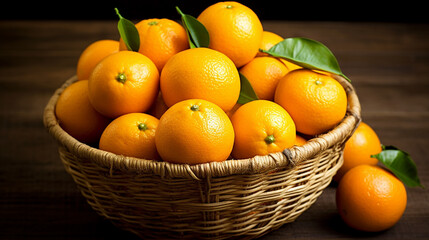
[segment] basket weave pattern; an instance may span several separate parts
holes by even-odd
[[[60,157],[67,171],[77,184],[82,194],[97,213],[105,217],[121,228],[132,232],[144,238],[224,239],[232,237],[239,238],[255,238],[294,220],[314,203],[317,198],[328,185],[342,163],[342,152],[345,142],[360,122],[360,107],[358,99],[352,86],[341,77],[336,77],[346,90],[348,97],[348,109],[346,117],[336,128],[325,134],[312,139],[302,147],[294,147],[278,153],[246,159],[195,165],[182,165],[125,157],[102,151],[79,142],[66,133],[59,125],[54,113],[55,105],[59,95],[67,86],[76,80],[76,76],[67,81],[54,94],[45,109],[44,118],[45,126],[58,142]]]

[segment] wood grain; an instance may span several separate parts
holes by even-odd
[[[76,64],[80,53],[90,43],[99,39],[118,39],[116,21],[0,21],[0,127],[1,135],[0,142],[0,239],[118,239],[138,239],[131,234],[120,230],[94,212],[80,194],[71,178],[65,171],[59,159],[55,142],[43,127],[42,119],[43,109],[54,90],[75,73]],[[422,183],[429,187],[429,164],[427,160],[429,153],[429,48],[429,24],[352,22],[299,22],[263,21],[265,30],[273,31],[285,37],[307,37],[320,41],[329,47],[336,56],[344,73],[352,80],[361,102],[363,119],[375,129],[384,144],[396,146],[410,153],[417,165]],[[362,233],[349,229],[340,219],[335,207],[335,184],[331,184],[312,207],[296,220],[265,236],[261,239],[344,239],[365,237],[383,239],[425,239],[429,234],[427,224],[429,218],[428,190],[417,188],[407,188],[408,204],[403,217],[392,229],[379,233]]]

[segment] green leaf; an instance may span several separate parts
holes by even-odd
[[[237,102],[237,103],[242,104],[246,104],[244,103],[250,102],[254,100],[258,100],[258,98],[253,88],[248,80],[243,74],[239,73],[240,79],[240,86],[241,86],[239,98]]]
[[[343,74],[340,68],[337,60],[333,54],[326,46],[321,43],[317,41],[305,38],[287,38],[272,47],[268,50],[259,49],[262,52],[264,52],[276,57],[284,58],[302,67],[315,70],[320,70],[336,74],[343,77],[349,81],[351,80]]]
[[[118,14],[119,19],[118,24],[118,28],[120,35],[124,42],[128,50],[138,52],[140,47],[140,39],[138,31],[134,24],[130,21],[124,18],[120,15],[119,11],[116,7],[115,9],[117,16]]]
[[[383,146],[383,150],[378,154],[370,156],[376,158],[388,169],[406,185],[410,187],[424,187],[420,182],[417,171],[417,167],[409,154],[393,146]]]
[[[185,14],[176,6],[176,8],[177,12],[181,15],[181,19],[184,27],[186,30],[188,36],[189,42],[191,48],[208,47],[209,45],[209,34],[207,30],[204,25],[191,15]]]

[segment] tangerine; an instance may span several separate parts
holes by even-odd
[[[121,115],[134,112],[145,112],[151,107],[159,91],[159,73],[154,63],[148,58],[140,53],[129,51],[121,51],[108,56],[99,63],[93,71],[89,80],[89,95],[90,101],[94,108],[103,115],[111,118],[115,118]]]
[[[155,144],[155,135],[159,120],[153,116],[143,113],[130,113],[121,116],[113,120],[106,128],[102,134],[100,139],[99,148],[102,150],[108,151],[117,154],[132,157],[153,160],[159,159]]]
[[[274,100],[274,96],[277,85],[279,80],[288,73],[288,69],[285,64],[276,58],[267,56],[265,57],[256,57],[240,69],[240,73],[241,73],[247,78],[254,90],[258,98],[264,100]]]
[[[258,17],[253,10],[238,2],[229,1],[227,2],[218,2],[206,8],[197,18],[206,28],[210,36],[209,48],[211,48],[221,52],[228,56],[234,63],[237,67],[241,67],[253,59],[258,52],[262,37],[263,27]]]
[[[347,96],[343,87],[333,77],[317,72],[306,69],[298,69],[287,73],[279,82],[275,94],[275,102],[281,105],[291,116],[295,123],[298,132],[308,135],[315,135],[323,133],[333,128],[344,118],[347,108]]]
[[[405,210],[407,201],[407,196],[405,187],[402,182],[389,172],[377,166],[365,165],[360,165],[351,169],[344,175],[339,184],[336,191],[336,202],[339,214],[346,224],[353,228],[363,231],[374,232],[382,231],[391,227],[398,222]]]
[[[339,181],[344,174],[349,170],[358,165],[364,164],[373,165],[377,165],[378,161],[376,158],[372,158],[371,155],[379,154],[382,150],[380,141],[376,133],[367,123],[361,122],[351,137],[347,141],[345,145],[343,154],[344,162],[334,177],[334,181]]]
[[[188,99],[203,99],[214,103],[227,112],[233,108],[237,101],[240,93],[240,79],[238,71],[233,62],[224,54],[215,50],[207,48],[193,48],[181,52],[173,56],[164,67],[160,77],[160,85],[163,98],[167,106],[171,106],[180,101]]]
[[[269,50],[271,47],[280,42],[284,40],[284,38],[277,34],[273,32],[269,31],[263,31],[262,34],[262,39],[260,44],[259,49],[265,50]],[[258,57],[265,56],[269,56],[267,55],[269,54],[258,51],[257,56]]]
[[[140,45],[139,52],[152,60],[160,73],[161,71],[167,61],[175,54],[188,48],[189,46],[186,30],[178,23],[172,20],[164,18],[161,19],[154,18],[143,20],[136,24],[135,25],[139,33],[140,41]],[[128,50],[123,40],[120,38],[120,50]]]
[[[232,115],[231,120],[234,128],[235,136],[234,147],[231,155],[237,159],[250,158],[259,155],[266,155],[270,153],[281,152],[286,148],[291,147],[295,144],[296,132],[295,125],[288,112],[279,105],[271,101],[263,100],[254,100],[243,105]]]
[[[76,73],[77,73],[78,80],[88,80],[91,73],[97,64],[104,58],[110,55],[119,51],[119,42],[114,40],[99,40],[92,43],[84,49],[79,58],[78,61]]]
[[[155,138],[156,146],[161,158],[165,161],[174,163],[193,164],[224,161],[229,157],[234,143],[234,130],[230,120],[224,111],[215,104],[205,100],[199,99],[189,99],[177,103],[170,107],[163,115],[160,120]]]
[[[69,134],[73,137],[82,142],[90,144],[97,143],[103,131],[110,121],[111,120],[103,116],[94,109],[90,103],[88,95],[88,80],[82,80],[73,83],[66,88],[64,90],[59,97],[56,104],[55,113],[58,119],[60,126]]]

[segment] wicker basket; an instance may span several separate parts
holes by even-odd
[[[345,142],[360,122],[360,105],[352,85],[341,77],[335,76],[345,89],[348,96],[348,108],[346,116],[336,128],[327,133],[312,139],[302,147],[295,146],[278,153],[246,159],[195,165],[185,165],[132,158],[117,155],[91,147],[78,141],[66,133],[59,125],[54,110],[58,97],[67,86],[76,81],[76,77],[69,78],[54,94],[45,108],[44,123],[49,132],[58,141],[60,157],[67,171],[73,178],[83,195],[94,210],[121,228],[132,232],[143,238],[173,238],[197,239],[255,238],[294,220],[314,203],[318,197],[329,184],[333,176],[342,164],[342,152]]]

